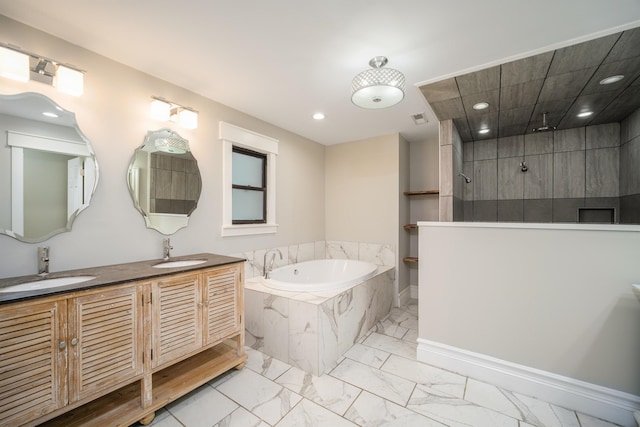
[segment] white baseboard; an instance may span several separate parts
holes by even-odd
[[[408,304],[411,298],[410,286],[406,286],[403,290],[399,292],[398,299],[398,306],[403,306]]]
[[[409,286],[410,290],[410,295],[411,299],[418,299],[418,286],[416,285],[411,285]]]
[[[422,362],[496,385],[505,389],[540,399],[558,406],[570,409],[627,427],[636,427],[633,412],[640,409],[640,397],[627,393],[578,380],[506,361],[428,340],[418,338],[417,359]]]

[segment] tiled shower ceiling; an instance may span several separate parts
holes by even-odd
[[[440,121],[449,119],[453,120],[464,142],[532,133],[532,129],[541,127],[543,113],[547,113],[546,119],[549,126],[565,129],[620,121],[640,106],[640,27],[630,30],[452,78],[421,86],[420,90]],[[615,75],[625,75],[622,80],[608,85],[600,84],[602,79]],[[473,105],[484,101],[490,105],[485,110],[474,110]],[[577,117],[579,113],[588,111],[594,113],[585,117]],[[487,133],[478,133],[483,129],[489,129]]]

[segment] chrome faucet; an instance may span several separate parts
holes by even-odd
[[[38,247],[38,275],[42,276],[46,276],[49,272],[49,246],[43,247]]]
[[[169,238],[165,238],[164,240],[163,238],[163,260],[165,261],[169,261],[170,257],[170,252],[173,248],[170,243],[170,239]]]
[[[274,249],[270,249],[265,252],[263,263],[263,274],[264,278],[269,278],[269,275],[273,267],[274,261],[275,261],[276,251],[279,255],[281,261],[283,258],[282,253],[279,249],[275,248]],[[267,255],[273,252],[269,265],[268,267],[267,265]]]

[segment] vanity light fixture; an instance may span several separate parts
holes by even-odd
[[[607,85],[615,83],[623,79],[624,77],[624,75],[613,75],[600,80],[599,84],[603,85]]]
[[[582,118],[590,116],[593,114],[593,111],[585,111],[578,114],[577,113],[577,117]]]
[[[188,107],[185,107],[174,102],[158,97],[152,97],[152,100],[150,104],[150,116],[154,119],[160,121],[168,121],[170,120],[177,123],[182,127],[186,129],[196,129],[198,125],[198,112]]]
[[[58,91],[75,96],[79,96],[83,93],[84,79],[84,71],[78,69],[68,65],[64,65],[54,60],[35,54],[21,50],[20,48],[8,45],[0,44],[0,76],[23,82],[27,82],[33,80],[52,85],[58,89]]]
[[[472,108],[475,110],[481,110],[485,109],[489,107],[489,103],[485,102],[479,102],[475,104],[474,104]]]
[[[388,59],[383,56],[376,56],[369,61],[369,64],[372,68],[361,72],[354,77],[352,81],[352,102],[359,107],[369,109],[379,109],[389,107],[398,103],[404,98],[405,92],[405,77],[400,71],[393,69],[383,67],[388,63]]]

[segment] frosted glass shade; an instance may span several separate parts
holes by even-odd
[[[154,119],[160,121],[169,121],[170,115],[171,105],[167,102],[157,99],[152,99],[150,106],[150,116]]]
[[[23,82],[29,81],[29,56],[17,51],[8,48],[0,47],[0,76]]]
[[[83,91],[83,72],[60,65],[58,66],[53,80],[53,84],[60,92],[76,96],[82,95]]]
[[[178,122],[183,128],[188,129],[196,129],[198,125],[198,113],[194,111],[186,109],[181,109],[178,113]]]

